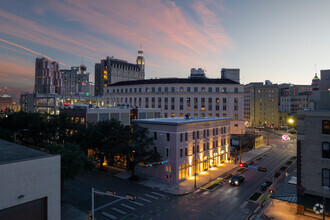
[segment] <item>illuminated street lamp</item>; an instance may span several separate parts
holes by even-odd
[[[291,125],[291,127],[294,122],[295,121],[291,118],[289,119],[288,120],[289,125]],[[287,128],[287,132],[288,134],[289,127],[288,125]]]

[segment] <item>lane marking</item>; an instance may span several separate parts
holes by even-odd
[[[129,200],[130,203],[131,201],[131,203],[141,206],[145,206],[143,204],[138,202]]]
[[[159,196],[164,197],[165,197],[165,195],[154,192],[150,192],[152,193]]]
[[[146,196],[150,198],[157,199],[158,201],[158,198],[147,194],[143,194]]]
[[[122,206],[132,210],[135,210],[135,208],[125,204],[119,204]]]
[[[122,200],[124,199],[119,199],[114,201],[99,207],[93,210],[95,211],[95,212],[101,209],[113,204]]]
[[[102,212],[101,214],[105,216],[115,220],[116,218],[117,220],[117,217],[110,214],[106,212]]]
[[[147,199],[141,198],[143,197],[140,197],[136,198],[146,202],[151,203],[151,201]]]
[[[114,207],[112,208],[111,209],[121,214],[125,215],[128,213],[126,212],[121,210]]]
[[[248,201],[245,201],[240,207],[240,209],[244,209],[245,207],[248,203]]]

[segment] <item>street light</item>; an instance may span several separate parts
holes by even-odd
[[[325,214],[326,210],[325,201],[325,191],[330,189],[329,188],[328,186],[323,186],[323,220],[325,220]]]
[[[28,129],[24,129],[20,130],[14,133],[14,140],[13,140],[16,145],[16,138],[19,133],[23,131],[28,131]]]
[[[195,145],[194,149],[195,147],[194,153],[195,154],[194,157],[195,162],[194,160],[195,166],[195,172],[194,187],[196,190],[197,186],[197,172],[196,168],[197,162],[196,158],[197,154],[197,136],[196,134],[195,141]]]
[[[289,119],[288,120],[289,125],[292,125],[294,122],[295,121],[291,118]],[[288,132],[289,126],[287,126],[287,134]]]

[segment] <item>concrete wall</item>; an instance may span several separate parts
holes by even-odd
[[[48,209],[48,220],[60,220],[60,194],[61,196],[60,187],[60,156],[52,156],[38,159],[29,160],[10,163],[0,165],[0,210],[35,200],[41,198],[47,197]],[[25,196],[20,199],[18,198],[21,194]]]

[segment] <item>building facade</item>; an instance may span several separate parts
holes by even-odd
[[[42,220],[46,219],[53,220],[57,220],[61,218],[61,188],[60,155],[52,155],[2,140],[0,140],[0,171],[1,175],[0,182],[1,187],[0,192],[0,219],[27,219]]]
[[[115,119],[119,121],[125,125],[131,125],[133,119],[139,119],[160,118],[160,109],[155,109],[133,108],[130,106],[120,106],[109,108],[95,108],[91,106],[76,105],[76,106],[67,107],[67,108],[60,109],[60,113],[67,115],[71,123],[77,123],[85,125],[88,123],[96,123],[100,121]]]
[[[190,74],[190,78],[206,78],[206,76],[204,71],[205,70],[201,68],[195,69],[197,68],[192,68]]]
[[[157,108],[161,109],[161,117],[182,117],[187,114],[194,117],[230,117],[234,119],[243,119],[243,85],[228,79],[213,79],[201,78],[197,79],[167,78],[162,79],[155,79],[131,81],[120,82],[113,84],[107,88],[105,96],[106,97],[118,104],[126,104],[146,108]]]
[[[136,60],[136,64],[128,63],[127,61],[116,59],[113,57],[108,57],[100,62],[95,64],[95,96],[102,96],[105,94],[105,90],[112,84],[123,81],[135,80],[139,80],[144,79],[145,75],[145,61],[143,55],[143,51],[138,51],[138,55]]]
[[[61,70],[60,70],[62,81],[63,79],[63,95],[75,95],[79,93],[89,93],[90,84],[89,79],[89,73],[85,73],[86,69],[87,68],[83,65],[82,65],[78,67],[71,67],[70,71],[65,69]]]
[[[279,109],[278,105],[279,101],[278,88],[277,84],[269,84],[265,85],[261,82],[259,83],[252,83],[245,85],[244,90],[244,117],[247,125],[252,126],[268,126],[273,125],[275,126],[279,124]]]
[[[200,118],[187,117],[183,118],[172,118],[146,119],[133,120],[134,123],[142,127],[148,128],[149,134],[154,140],[156,146],[155,150],[160,153],[162,160],[167,162],[160,166],[147,168],[143,167],[139,167],[136,171],[142,175],[153,176],[164,182],[173,183],[177,183],[188,178],[199,174],[208,169],[224,164],[230,157],[229,143],[230,135],[230,118],[220,118],[210,117]],[[222,169],[221,166],[217,168]]]
[[[300,93],[299,95],[295,96],[281,96],[280,99],[280,110],[281,112],[285,112],[291,115],[296,115],[298,110],[300,110],[305,109],[309,107],[309,100],[310,92],[306,92],[304,93]]]
[[[35,84],[34,91],[35,93],[46,94],[62,94],[63,92],[63,87],[61,76],[61,74],[59,70],[59,63],[55,61],[51,62],[45,58],[43,57],[41,58],[36,58],[35,69]]]
[[[22,111],[31,112],[35,112],[51,114],[58,115],[61,108],[65,108],[66,106],[77,105],[92,105],[96,107],[111,107],[115,105],[112,102],[102,97],[94,96],[87,96],[86,94],[80,95],[69,95],[47,94],[25,93],[22,93],[20,97],[20,107]]]

